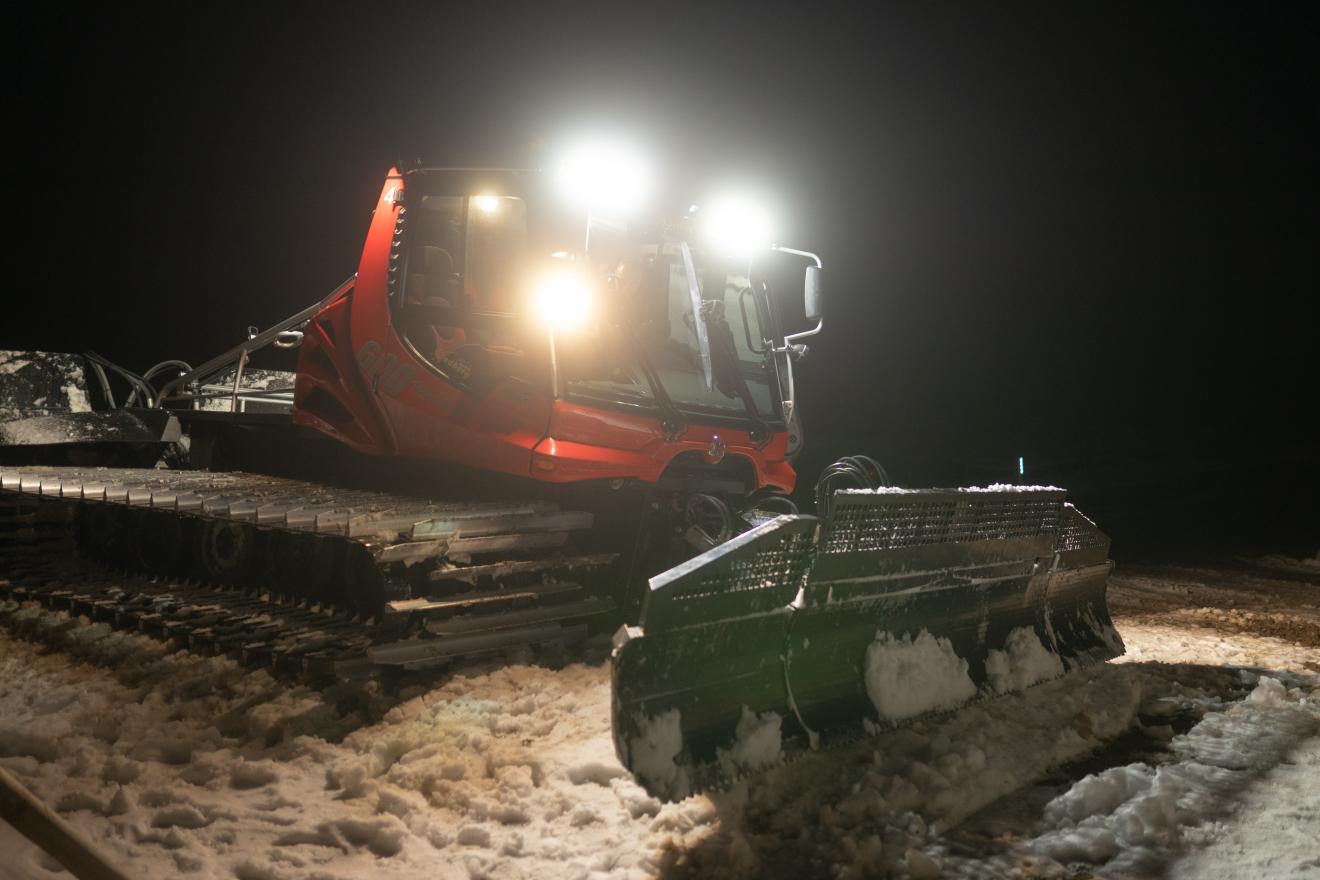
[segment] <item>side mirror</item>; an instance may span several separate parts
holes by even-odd
[[[810,266],[806,268],[804,288],[804,294],[805,316],[808,320],[819,321],[823,319],[823,304],[822,269],[817,266]]]

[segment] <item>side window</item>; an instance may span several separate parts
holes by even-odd
[[[463,257],[463,199],[458,197],[425,196],[422,200],[413,235],[411,252],[408,256],[404,295],[405,303],[455,308],[459,307],[461,261]]]
[[[752,292],[750,279],[743,275],[727,274],[725,278],[724,298],[726,319],[729,323],[740,360],[747,362],[755,362],[765,354],[759,312]]]
[[[489,196],[423,196],[413,217],[408,235],[405,278],[398,327],[415,354],[450,383],[480,396],[505,376],[522,374],[523,346],[513,317],[523,265],[527,231],[525,203],[519,198]]]
[[[526,209],[524,201],[515,197],[477,196],[470,199],[466,232],[465,251],[466,255],[464,292],[468,307],[482,312],[512,313],[515,309],[515,286],[522,273],[522,265],[527,234]]]

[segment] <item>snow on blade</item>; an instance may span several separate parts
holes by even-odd
[[[68,401],[68,408],[70,412],[90,412],[92,407],[84,389],[75,382],[71,381],[65,384],[64,389],[65,394]]]
[[[756,770],[775,764],[783,758],[781,725],[783,718],[772,710],[759,715],[744,705],[741,716],[735,731],[735,741],[731,749],[718,749],[720,767],[728,776],[733,776],[740,770]]]
[[[681,714],[679,708],[673,708],[653,717],[638,719],[637,726],[641,736],[630,739],[629,748],[631,768],[636,775],[649,781],[658,789],[677,799],[685,797],[690,789],[686,770],[675,761],[682,750]]]
[[[1004,650],[990,650],[985,665],[990,686],[997,693],[1020,691],[1040,682],[1062,676],[1065,671],[1062,659],[1044,646],[1032,627],[1017,627],[1011,631],[1006,641]]]
[[[1296,745],[1320,730],[1320,706],[1296,687],[1290,691],[1277,679],[1262,676],[1252,693],[1223,712],[1210,712],[1186,734],[1175,738],[1170,746],[1182,760],[1155,768],[1142,763],[1116,767],[1086,777],[1045,806],[1044,821],[1053,828],[1032,841],[1033,849],[1058,861],[1104,864],[1115,873],[1150,872],[1166,864],[1181,846],[1184,827],[1201,824],[1223,810],[1223,804],[1257,775],[1281,761]]]
[[[1008,493],[1042,491],[1065,491],[1059,487],[1050,485],[1023,485],[1003,483],[996,483],[987,486],[961,487],[956,491],[967,493]]]
[[[1083,622],[1104,641],[1109,650],[1121,656],[1126,650],[1124,641],[1116,629],[1110,624],[1102,624],[1096,617],[1093,609],[1088,608],[1082,616]]]
[[[915,638],[906,633],[900,637],[881,631],[866,651],[865,680],[867,693],[880,716],[895,723],[928,712],[955,708],[975,697],[977,690],[968,673],[968,662],[957,655],[950,640],[936,637],[923,628]]]
[[[955,491],[961,493],[1011,493],[1048,491],[1053,492],[1065,491],[1059,487],[1048,485],[1025,485],[997,483],[985,486],[958,487],[954,489],[936,491]],[[836,494],[847,495],[890,495],[919,494],[931,490],[915,489],[893,486],[883,486],[866,489],[850,488],[836,490]]]

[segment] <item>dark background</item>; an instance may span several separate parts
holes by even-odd
[[[545,162],[533,146],[602,122],[651,146],[666,186],[700,192],[730,178],[754,183],[777,200],[782,240],[820,252],[826,263],[830,316],[798,374],[810,448],[800,467],[805,485],[838,454],[865,450],[908,486],[1013,480],[1022,454],[1029,482],[1060,483],[1115,536],[1118,557],[1178,549],[1315,553],[1319,547],[1316,411],[1316,80],[1307,27],[1281,8],[1119,7],[1111,4],[907,5],[832,10],[822,5],[595,8],[358,4],[267,4],[263,7],[124,9],[100,16],[51,14],[8,33],[11,230],[1,347],[94,350],[138,370],[171,355],[198,361],[315,300],[353,271],[382,175],[396,158],[422,156],[431,165]]]

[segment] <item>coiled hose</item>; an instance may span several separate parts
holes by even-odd
[[[825,469],[815,486],[815,503],[817,516],[823,517],[828,516],[836,490],[849,488],[862,489],[872,489],[891,485],[890,479],[884,468],[871,457],[864,455],[854,455],[843,457]]]

